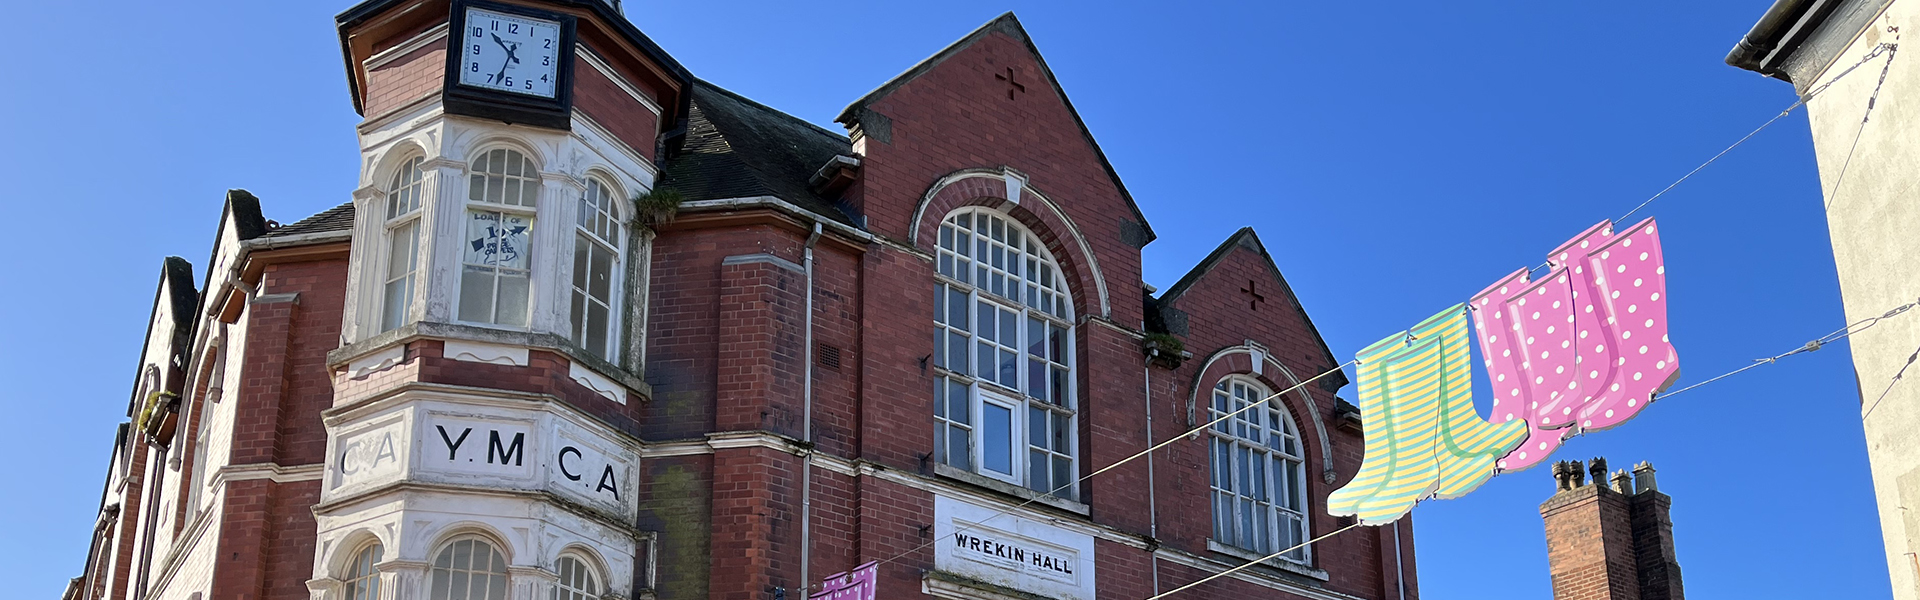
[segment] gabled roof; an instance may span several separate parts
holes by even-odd
[[[1257,253],[1283,291],[1289,303],[1299,315],[1330,365],[1342,364],[1330,349],[1272,258],[1251,227],[1243,227],[1228,238],[1172,286],[1167,289],[1154,303],[1159,307],[1170,307],[1195,284],[1224,260],[1235,247],[1244,248]],[[1340,388],[1349,382],[1344,373],[1334,375]],[[1154,321],[1165,323],[1163,316]]]
[[[868,106],[886,97],[901,87],[930,71],[941,63],[994,32],[1002,33],[1021,42],[1032,55],[1046,79],[1072,116],[1082,135],[1139,223],[1146,232],[1146,242],[1150,242],[1157,237],[1132,196],[1097,142],[1026,31],[1012,12],[1006,12],[850,104],[834,121],[849,125],[855,124]]]
[[[845,205],[815,193],[808,187],[811,176],[837,156],[851,154],[851,142],[845,137],[701,80],[693,81],[690,108],[685,139],[668,153],[659,187],[677,190],[687,200],[707,200],[772,196],[843,223],[858,226]]]
[[[141,399],[137,397],[154,330],[158,322],[163,304],[167,309],[172,322],[171,338],[166,341],[169,362],[174,362],[173,367],[186,364],[184,357],[195,326],[199,293],[193,283],[193,266],[182,257],[169,256],[164,259],[161,275],[158,281],[144,341],[137,360],[127,414],[132,417]],[[163,382],[169,384],[178,382]]]

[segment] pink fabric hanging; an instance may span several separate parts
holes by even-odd
[[[1617,426],[1643,410],[1656,394],[1669,388],[1679,376],[1677,350],[1669,343],[1664,261],[1654,219],[1650,218],[1618,232],[1607,243],[1587,252],[1585,260],[1595,291],[1591,300],[1606,317],[1600,329],[1605,334],[1613,368],[1610,378],[1596,377],[1596,381],[1611,379],[1605,387],[1595,385],[1578,418],[1581,431],[1593,431]]]
[[[1502,471],[1525,469],[1542,461],[1560,446],[1563,432],[1550,430],[1543,426],[1539,414],[1552,411],[1556,401],[1543,381],[1539,384],[1534,383],[1525,345],[1520,343],[1528,327],[1516,325],[1516,318],[1506,309],[1531,286],[1526,269],[1519,269],[1472,297],[1469,305],[1472,309],[1477,343],[1481,349],[1494,396],[1491,419],[1496,424],[1520,419],[1529,425],[1527,438],[1517,447],[1494,463]]]
[[[1495,464],[1502,470],[1522,470],[1545,460],[1566,437],[1622,424],[1643,409],[1653,395],[1669,387],[1678,377],[1677,353],[1668,341],[1663,257],[1652,218],[1616,234],[1610,221],[1598,223],[1550,252],[1547,276],[1533,282],[1527,269],[1515,271],[1473,297],[1474,324],[1496,398],[1492,420],[1525,419],[1529,425],[1529,438]]]

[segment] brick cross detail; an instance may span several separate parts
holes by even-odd
[[[1257,311],[1259,304],[1266,301],[1265,297],[1256,291],[1254,280],[1249,280],[1248,286],[1239,290],[1250,296],[1250,309]]]
[[[993,77],[998,80],[1008,83],[1007,97],[1011,100],[1015,99],[1016,93],[1025,93],[1026,87],[1015,79],[1015,70],[1011,67],[1007,67],[1005,75],[997,74]]]

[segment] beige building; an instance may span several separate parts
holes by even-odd
[[[1726,58],[1729,64],[1791,82],[1806,103],[1846,315],[1849,323],[1877,317],[1920,297],[1920,158],[1920,79],[1920,49],[1899,46],[1902,34],[1920,35],[1920,0],[1778,0]],[[1851,338],[1863,422],[1895,599],[1920,600],[1920,426],[1920,382],[1909,381],[1888,387],[1920,345],[1920,314],[1885,320]],[[1920,380],[1919,366],[1907,376]]]

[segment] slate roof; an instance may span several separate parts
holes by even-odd
[[[353,205],[349,202],[281,227],[267,231],[262,237],[284,237],[297,235],[349,231],[353,227],[355,211]]]
[[[851,142],[847,137],[756,102],[702,80],[694,80],[686,134],[678,146],[669,150],[659,187],[677,189],[688,201],[772,196],[843,223],[858,226],[850,207],[814,193],[807,186],[812,175],[837,155],[851,155]]]

